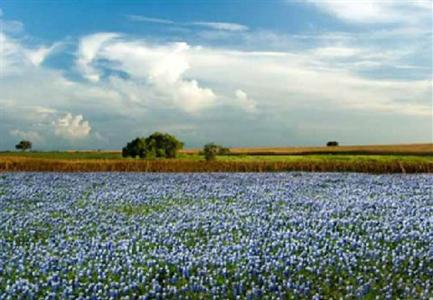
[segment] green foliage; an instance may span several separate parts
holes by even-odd
[[[31,142],[26,140],[24,140],[20,141],[15,147],[18,151],[19,150],[25,151],[32,148],[32,144]]]
[[[213,143],[209,143],[204,146],[203,151],[206,161],[211,161],[215,160],[218,153],[218,146],[215,144]]]
[[[141,158],[144,158],[147,150],[147,146],[144,138],[138,138],[137,136],[137,138],[128,143],[127,144],[122,150],[122,156],[125,157],[132,157],[134,158],[138,156]]]
[[[339,145],[337,141],[328,141],[327,144],[328,147],[337,146]]]
[[[230,154],[230,149],[226,147],[220,146],[219,145],[219,149],[218,154],[221,155],[226,155]]]
[[[183,148],[183,143],[178,140],[173,136],[166,133],[155,132],[151,135],[145,139],[145,141],[148,147],[148,151],[150,152],[153,157],[157,157],[174,158],[176,157],[177,151]]]
[[[205,157],[206,161],[210,161],[215,160],[217,155],[225,155],[230,153],[230,152],[229,148],[226,148],[220,145],[218,145],[214,143],[209,143],[205,145],[203,149],[203,153]]]
[[[130,157],[151,158],[175,158],[178,150],[183,149],[183,143],[178,140],[173,136],[166,133],[156,132],[146,138],[141,137],[141,138],[138,137],[132,141],[128,143],[122,150],[122,157]]]

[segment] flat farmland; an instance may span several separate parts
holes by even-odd
[[[384,145],[360,145],[346,146],[326,147],[322,146],[318,147],[254,147],[244,148],[238,147],[230,148],[231,153],[235,154],[252,155],[298,155],[321,154],[341,154],[364,155],[374,154],[379,155],[433,155],[433,144],[429,143],[422,143],[420,144]],[[200,149],[188,149],[181,151],[184,153],[195,154],[200,152]]]
[[[270,172],[293,171],[346,172],[391,173],[426,173],[433,172],[433,144],[416,144],[412,145],[358,146],[321,147],[313,148],[232,148],[230,155],[217,156],[216,161],[206,162],[198,150],[182,150],[176,159],[157,159],[151,160],[127,158],[122,158],[120,152],[110,151],[20,152],[0,152],[0,171],[42,171],[76,172],[117,171],[154,172]]]

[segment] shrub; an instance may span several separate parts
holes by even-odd
[[[218,154],[221,155],[226,155],[230,154],[230,149],[222,146],[219,146],[219,149]]]
[[[215,160],[217,155],[219,152],[219,146],[213,143],[209,143],[205,145],[203,149],[203,153],[205,157],[206,161],[211,161]]]
[[[138,137],[132,141],[128,143],[122,150],[122,157],[135,157],[139,156],[141,158],[175,158],[178,150],[183,149],[183,143],[178,140],[173,136],[165,133],[156,132],[146,138],[141,137],[141,138]]]
[[[32,148],[32,144],[31,142],[26,140],[24,140],[20,141],[15,147],[18,151],[19,150],[25,151]]]
[[[339,145],[337,141],[328,141],[326,145],[329,147],[336,146],[338,146]]]
[[[229,148],[226,148],[222,146],[218,145],[214,143],[209,143],[205,145],[203,149],[203,153],[205,157],[206,161],[210,161],[215,160],[217,155],[225,155],[230,153],[230,152]]]

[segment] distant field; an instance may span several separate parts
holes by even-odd
[[[433,143],[425,143],[423,144],[388,145],[374,145],[346,146],[328,147],[324,146],[320,147],[273,147],[229,148],[233,154],[260,155],[298,155],[321,154],[400,154],[425,155],[433,155]],[[188,149],[183,151],[183,153],[193,154],[198,153],[201,149]]]
[[[433,172],[433,144],[418,144],[416,145],[361,146],[320,147],[308,148],[232,148],[232,155],[218,156],[215,162],[206,162],[198,150],[185,150],[180,153],[177,159],[162,159],[148,160],[128,158],[122,158],[120,152],[110,151],[77,151],[55,152],[0,152],[0,171],[55,171],[74,172],[121,171],[154,172],[246,172],[313,171],[387,173],[410,173]]]
[[[330,154],[349,155],[406,155],[421,156],[419,155],[433,156],[433,143],[426,143],[424,144],[388,145],[347,146],[329,147],[263,147],[239,148],[235,147],[229,149],[232,155],[260,156],[266,159],[271,156],[314,155]],[[122,159],[120,151],[113,150],[97,151],[82,151],[47,151],[41,152],[37,151],[25,152],[0,152],[0,158],[5,156],[41,158],[60,159]],[[195,160],[200,158],[199,154],[202,149],[185,149],[180,151],[179,156],[182,159],[186,158]],[[272,160],[275,158],[269,158]]]

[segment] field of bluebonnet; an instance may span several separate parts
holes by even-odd
[[[185,174],[105,173],[2,173],[0,177],[0,299],[70,298],[93,299],[291,299],[388,298],[428,299],[433,296],[433,175],[377,175],[342,173],[205,173]]]

